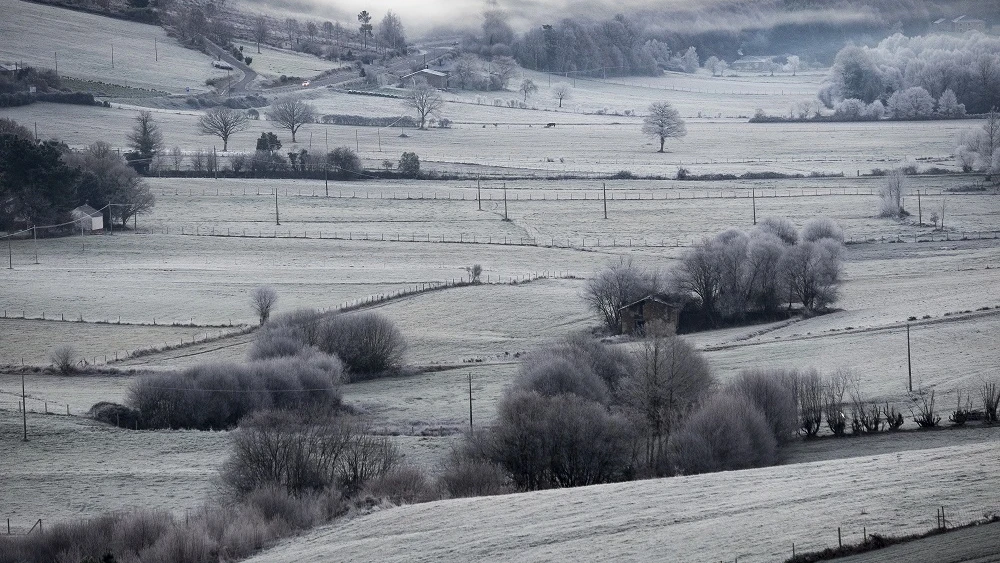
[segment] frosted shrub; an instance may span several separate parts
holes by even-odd
[[[790,220],[784,218],[772,217],[766,217],[758,222],[755,228],[755,232],[771,234],[777,237],[786,245],[793,245],[797,243],[799,238],[798,230]]]
[[[631,436],[628,424],[624,417],[609,412],[606,407],[571,394],[545,397],[533,392],[516,390],[507,394],[500,402],[495,423],[484,440],[483,452],[487,460],[503,468],[520,490],[534,490],[557,487],[571,487],[627,480],[632,473]]]
[[[258,410],[274,407],[285,409],[305,408],[311,406],[339,407],[341,397],[339,386],[342,376],[342,365],[336,358],[317,354],[310,357],[279,358],[245,364],[203,364],[178,373],[166,373],[145,375],[133,382],[129,389],[126,404],[141,413],[142,426],[149,428],[225,429],[235,427],[241,418]]]
[[[795,386],[797,382],[784,370],[749,369],[741,371],[738,377],[728,385],[727,392],[735,396],[745,398],[763,414],[777,442],[787,441],[794,435],[798,426],[798,408]]]
[[[865,108],[863,115],[866,119],[875,121],[883,119],[886,114],[886,109],[883,103],[879,100],[875,100]]]
[[[473,453],[462,451],[455,451],[450,457],[438,479],[437,485],[442,494],[447,498],[456,498],[505,494],[514,492],[510,479],[503,469]]]
[[[682,427],[670,440],[670,457],[674,470],[681,474],[694,474],[768,466],[777,462],[777,444],[765,416],[745,397],[722,393],[711,398],[688,418]]]
[[[905,90],[901,90],[894,92],[888,101],[888,108],[889,112],[894,119],[925,119],[933,116],[935,100],[923,87],[915,86]]]
[[[356,381],[395,374],[401,369],[406,347],[406,343],[402,334],[391,320],[380,314],[372,312],[339,314],[321,323],[318,339],[318,346],[321,351],[334,355],[341,359],[348,371],[350,380]]]
[[[903,213],[902,204],[902,195],[906,186],[906,177],[900,169],[895,169],[886,175],[885,180],[879,190],[879,198],[878,217],[898,217]]]
[[[61,345],[54,349],[50,355],[50,360],[55,368],[61,373],[65,375],[74,372],[76,368],[76,358],[78,354],[75,348],[69,345]]]
[[[840,119],[849,120],[859,120],[865,115],[866,105],[864,101],[856,98],[849,98],[837,103],[834,108],[834,115]]]
[[[586,363],[584,358],[570,357],[546,351],[540,351],[530,355],[522,362],[519,376],[515,384],[519,388],[535,392],[547,398],[565,394],[571,394],[604,404],[609,403],[609,393],[606,385]]]
[[[820,217],[812,219],[806,223],[802,230],[801,236],[804,241],[814,242],[823,239],[830,239],[842,243],[844,242],[844,235],[843,231],[837,223],[829,218]]]

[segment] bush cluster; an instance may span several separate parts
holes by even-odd
[[[418,125],[412,116],[399,116],[381,117],[361,116],[337,114],[328,114],[321,117],[320,121],[325,124],[351,126],[388,127],[403,127],[412,128]]]
[[[299,409],[314,406],[338,406],[341,398],[339,386],[343,376],[342,363],[334,357],[314,353],[255,361],[243,364],[204,364],[180,372],[146,375],[135,381],[129,390],[126,405],[142,414],[140,426],[147,428],[227,429],[235,427],[244,416],[263,409]]]
[[[628,353],[579,336],[524,356],[519,376],[499,403],[495,425],[468,438],[463,449],[456,453],[441,479],[441,489],[450,496],[462,496],[485,490],[489,494],[505,491],[510,485],[522,490],[577,486],[626,480],[642,475],[665,475],[672,472],[666,453],[666,441],[676,422],[707,392],[713,382],[706,363],[697,352],[678,337],[653,339],[643,351]]]
[[[375,312],[343,313],[325,317],[312,310],[300,310],[287,314],[277,316],[263,326],[249,352],[251,359],[286,357],[312,353],[316,351],[339,358],[346,369],[346,378],[355,381],[397,374],[401,370],[406,344],[402,334],[391,320]]]
[[[698,308],[697,315],[682,319],[683,329],[688,330],[712,327],[756,317],[774,318],[783,303],[799,302],[808,313],[821,311],[837,301],[844,233],[832,220],[821,218],[814,219],[807,223],[799,234],[787,219],[765,218],[749,234],[733,228],[703,242],[683,255],[680,265],[669,273],[669,284],[677,294],[695,296]]]
[[[345,512],[347,508],[339,494],[321,493],[293,496],[277,487],[256,490],[241,502],[228,506],[211,505],[192,513],[186,520],[178,521],[168,512],[148,511],[118,512],[90,519],[45,526],[43,531],[25,536],[0,536],[0,563],[50,563],[54,561],[90,562],[179,563],[208,563],[244,559],[288,535],[328,521]]]
[[[314,407],[293,411],[261,410],[243,420],[233,439],[232,454],[221,469],[221,481],[225,492],[237,499],[243,499],[259,490],[277,487],[292,495],[333,491],[354,494],[370,481],[386,475],[396,468],[402,458],[388,437],[371,435],[370,430],[364,423],[335,409]]]

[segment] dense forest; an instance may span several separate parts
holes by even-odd
[[[548,21],[540,14],[531,16],[537,20],[525,33],[517,34],[512,27],[510,14],[495,6],[485,12],[481,30],[466,37],[463,49],[488,58],[500,55],[514,56],[524,68],[556,72],[573,72],[595,76],[653,74],[663,69],[689,71],[691,47],[702,61],[711,56],[730,62],[744,55],[798,55],[803,62],[832,63],[836,54],[848,43],[873,45],[896,32],[911,36],[926,33],[934,19],[964,15],[983,18],[990,25],[1000,12],[1000,0],[933,2],[921,0],[879,0],[864,2],[848,0],[731,0],[681,10],[642,8],[626,14],[613,14],[599,8]]]

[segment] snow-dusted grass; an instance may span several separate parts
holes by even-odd
[[[869,533],[900,534],[933,528],[935,508],[945,505],[952,522],[970,521],[997,507],[994,492],[1000,484],[1000,473],[969,469],[995,465],[997,458],[994,442],[799,465],[504,496],[453,500],[401,507],[335,523],[260,554],[249,561],[292,562],[369,559],[375,554],[383,562],[464,561],[716,561],[720,560],[771,561],[789,558],[793,541],[798,552],[836,546],[838,526],[848,541],[860,540],[863,526]]]
[[[94,359],[103,364],[106,360],[114,360],[116,354],[123,358],[127,353],[146,348],[176,346],[183,340],[187,342],[197,339],[214,338],[227,331],[220,329],[207,329],[190,327],[118,325],[114,316],[91,320],[110,321],[110,323],[76,322],[78,316],[75,311],[65,310],[66,323],[56,320],[40,320],[0,319],[0,364],[18,365],[22,362],[28,365],[48,365],[50,352],[59,346],[72,345],[78,354],[77,359],[93,363]],[[48,311],[48,319],[61,319],[60,312]]]
[[[204,84],[207,78],[225,76],[225,72],[211,67],[212,58],[200,52],[183,47],[160,27],[121,20],[18,0],[0,0],[0,38],[0,60],[21,62],[28,65],[55,69],[57,62],[59,75],[174,93],[184,93],[188,87],[193,93],[212,90]],[[112,45],[114,49],[114,69],[111,60]]]
[[[595,114],[600,111],[623,116],[627,109],[642,114],[652,102],[668,101],[676,107],[684,118],[749,118],[758,107],[772,114],[786,115],[797,102],[814,100],[826,72],[799,73],[796,77],[780,74],[773,77],[753,75],[741,76],[711,77],[709,73],[689,74],[670,72],[654,77],[573,78],[524,70],[522,76],[511,82],[510,89],[515,91],[523,78],[529,78],[539,87],[539,91],[528,98],[527,105],[539,111],[552,112],[559,116],[575,114]],[[478,92],[453,89],[445,99],[492,106],[494,99],[523,101],[523,96],[516,91],[490,92]],[[559,83],[570,86],[570,97],[563,100],[562,109],[552,92]]]
[[[228,147],[235,152],[252,152],[260,132],[275,131],[283,143],[283,151],[305,149],[313,154],[344,145],[357,150],[367,166],[380,168],[384,158],[396,163],[403,152],[417,152],[426,169],[449,169],[459,164],[567,174],[612,174],[625,169],[634,174],[673,178],[681,166],[695,174],[721,172],[740,174],[749,171],[774,171],[790,173],[842,173],[850,177],[874,168],[891,168],[906,160],[928,158],[937,166],[953,167],[954,139],[959,132],[978,126],[976,121],[751,124],[740,120],[719,121],[695,120],[688,123],[688,135],[682,140],[669,142],[666,153],[657,153],[652,139],[642,136],[640,118],[589,118],[586,122],[566,121],[549,114],[527,110],[501,110],[485,106],[450,104],[443,116],[458,122],[451,129],[405,130],[407,137],[400,137],[400,130],[309,124],[301,128],[293,145],[289,134],[264,119],[253,121],[249,130],[233,136]],[[1,109],[0,115],[25,123],[38,122],[40,137],[57,137],[74,147],[87,145],[102,137],[114,146],[125,146],[125,133],[132,128],[135,109],[109,109],[51,104],[35,104],[27,107]],[[199,134],[197,126],[198,112],[164,110],[155,113],[167,146],[180,146],[184,151],[209,150],[220,145],[218,138]],[[322,90],[312,102],[320,112],[386,116],[409,114],[398,100],[330,93],[336,99],[325,104]],[[361,107],[341,106],[341,102],[357,102]],[[544,128],[546,122],[557,122],[555,128]]]
[[[25,532],[38,519],[42,519],[46,527],[57,521],[95,516],[101,513],[133,507],[170,510],[182,519],[185,509],[197,509],[213,489],[211,479],[228,451],[228,434],[223,432],[177,431],[141,432],[129,431],[75,417],[28,414],[28,442],[21,442],[21,417],[15,408],[0,411],[0,440],[4,445],[4,453],[0,460],[0,517],[10,517],[13,530]]]
[[[34,264],[30,242],[14,242],[14,270],[3,269],[0,278],[7,290],[0,297],[0,309],[25,311],[30,318],[46,311],[82,314],[84,318],[111,318],[125,322],[157,323],[236,324],[253,322],[248,293],[258,285],[271,285],[279,293],[278,312],[302,307],[331,308],[374,295],[391,293],[427,284],[463,279],[466,267],[480,262],[486,276],[507,278],[554,271],[586,276],[596,262],[590,253],[545,248],[461,244],[377,242],[282,238],[231,238],[166,235],[139,235],[128,233],[111,236],[94,236],[39,240],[39,264]]]
[[[252,57],[251,67],[260,75],[267,78],[276,78],[282,75],[299,77],[307,79],[325,71],[342,67],[345,63],[332,62],[304,53],[262,45],[258,54],[256,43],[236,40],[233,44],[243,47],[243,54]]]

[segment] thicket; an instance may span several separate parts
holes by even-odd
[[[180,372],[145,375],[131,384],[125,404],[140,413],[140,428],[201,429],[228,429],[236,427],[242,418],[255,412],[268,409],[292,410],[323,406],[339,406],[341,398],[339,386],[343,378],[342,364],[337,358],[317,353],[287,357],[264,359],[242,364],[204,364]]]
[[[402,368],[406,345],[403,335],[390,319],[375,312],[343,313],[325,317],[312,310],[301,310],[274,317],[261,328],[249,353],[251,359],[290,357],[319,353],[339,358],[346,369],[345,378],[351,381],[356,381],[398,374]]]
[[[412,116],[377,117],[334,114],[329,114],[321,116],[321,122],[325,124],[352,126],[358,126],[379,127],[383,128],[390,127],[398,127],[415,128],[417,123]]]
[[[694,308],[682,314],[680,331],[695,330],[742,322],[756,318],[773,319],[785,303],[789,311],[793,302],[800,303],[804,311],[810,314],[823,311],[837,300],[842,254],[843,232],[833,221],[822,218],[814,219],[807,223],[800,234],[786,220],[766,218],[750,234],[733,228],[703,242],[683,255],[679,266],[668,272],[667,284],[675,294],[694,296]]]
[[[828,78],[818,94],[820,99],[828,108],[834,108],[841,100],[854,99],[869,105],[878,100],[888,107],[889,113],[898,118],[929,117],[935,113],[935,99],[939,114],[958,116],[962,111],[960,106],[972,113],[985,113],[1000,105],[1000,40],[977,32],[961,35],[936,34],[908,37],[898,33],[886,38],[873,48],[851,45],[838,52]]]

